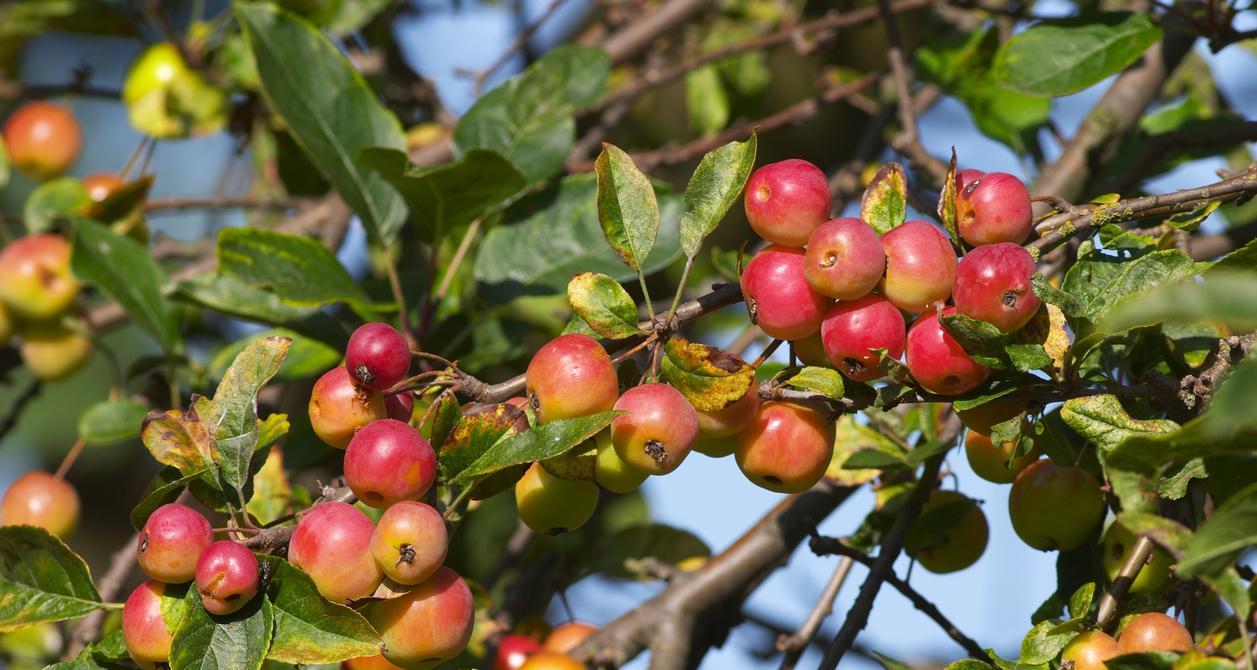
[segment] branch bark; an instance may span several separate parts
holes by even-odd
[[[1120,600],[1125,596],[1141,568],[1146,564],[1153,550],[1153,543],[1145,536],[1140,536],[1130,551],[1107,592],[1102,596],[1097,608],[1096,623],[1101,629],[1110,630],[1111,624],[1115,624]]]
[[[808,646],[812,643],[825,619],[832,613],[834,603],[855,561],[852,556],[844,556],[840,561],[829,581],[824,588],[813,609],[797,631],[790,635],[780,634],[775,645],[777,650],[785,653],[780,670],[792,670]]]

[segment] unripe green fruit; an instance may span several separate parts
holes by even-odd
[[[604,430],[595,437],[597,448],[597,453],[595,461],[595,479],[598,485],[614,493],[625,494],[637,490],[649,475],[634,468],[619,457],[611,441],[610,432]]]
[[[9,486],[0,502],[0,526],[28,525],[42,528],[64,540],[72,534],[78,523],[80,510],[79,496],[72,485],[45,472],[33,471],[21,476]]]
[[[61,326],[60,324],[42,324],[28,328],[23,332],[21,345],[19,351],[24,364],[35,377],[45,382],[57,381],[69,376],[81,368],[88,360],[93,348],[91,339],[77,330]]]
[[[1107,670],[1104,662],[1118,654],[1118,646],[1116,640],[1101,631],[1088,631],[1077,636],[1066,646],[1061,655],[1062,667],[1068,662],[1073,662],[1072,670]]]
[[[447,567],[440,567],[434,575],[402,596],[373,603],[364,611],[368,620],[380,635],[384,645],[384,656],[391,662],[411,670],[433,668],[463,652],[471,636],[475,613],[475,606],[470,589],[459,575]]]
[[[989,536],[989,529],[984,513],[976,502],[957,492],[935,490],[924,505],[920,516],[910,531],[905,546],[906,552],[928,570],[937,573],[948,573],[958,571],[973,565],[981,556],[986,548]]]
[[[539,463],[533,463],[515,486],[515,497],[519,515],[522,521],[536,532],[548,534],[557,534],[581,527],[593,516],[598,500],[598,487],[593,482],[561,479],[546,472]]]
[[[988,437],[996,425],[1024,413],[1027,409],[1026,402],[1005,398],[998,398],[969,409],[954,411],[963,424],[972,431]]]
[[[0,301],[0,347],[6,346],[11,339],[14,332],[14,325],[7,308]]]
[[[1107,530],[1104,537],[1102,555],[1104,566],[1110,582],[1115,580],[1129,553],[1135,545],[1138,537],[1119,523],[1114,521]],[[1154,548],[1148,559],[1140,569],[1129,588],[1129,592],[1152,592],[1162,590],[1169,576],[1169,569],[1173,562],[1170,556],[1158,547]]]
[[[180,138],[217,132],[226,124],[230,110],[226,93],[210,84],[197,72],[187,66],[177,48],[169,43],[159,43],[145,50],[130,67],[123,85],[123,100],[127,106],[129,122],[140,132],[159,138]]]
[[[121,630],[128,653],[135,663],[146,670],[153,670],[159,664],[165,665],[169,661],[173,636],[162,615],[162,597],[166,588],[165,584],[150,580],[139,585],[131,594],[125,602],[122,613]]]
[[[1104,517],[1105,511],[1104,499],[1098,483],[1090,474],[1076,466],[1059,466],[1049,459],[1042,459],[1025,468],[1014,480],[1009,497],[1009,510],[1013,527],[1018,536],[1031,547],[1041,550],[1070,550],[1081,546]]]
[[[965,440],[965,450],[968,461],[974,472],[981,478],[994,483],[1011,483],[1019,472],[1038,459],[1038,450],[1034,449],[1014,461],[1009,468],[1009,462],[1016,450],[1016,442],[1007,442],[997,448],[988,437],[970,429]]]

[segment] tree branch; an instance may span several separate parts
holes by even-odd
[[[233,196],[189,197],[154,198],[146,201],[143,206],[144,212],[173,211],[180,211],[192,209],[267,209],[283,211],[311,205],[318,201],[305,198],[280,199],[247,195]]]
[[[1139,536],[1118,572],[1107,592],[1102,596],[1098,606],[1096,618],[1096,625],[1102,629],[1111,630],[1111,624],[1116,624],[1116,616],[1121,598],[1125,596],[1138,573],[1147,562],[1153,550],[1153,543],[1145,536]]]
[[[777,650],[785,653],[780,670],[793,670],[806,648],[811,645],[825,619],[832,613],[834,603],[854,563],[854,558],[845,555],[840,561],[829,581],[821,593],[813,609],[795,633],[787,634],[783,633],[779,635],[775,645]]]
[[[887,54],[895,87],[901,130],[891,141],[892,146],[909,159],[910,164],[928,173],[935,185],[942,185],[949,167],[929,154],[920,141],[911,92],[914,76],[906,56],[896,17],[892,10],[889,0],[878,0],[877,8],[886,30],[889,46]]]

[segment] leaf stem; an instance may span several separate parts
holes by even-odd
[[[666,319],[670,322],[675,315],[683,296],[690,273],[695,259],[692,256],[687,258],[675,295]]]
[[[66,475],[77,459],[86,445],[84,438],[79,438],[72,447],[63,459],[54,476],[57,480],[62,480]]]
[[[655,320],[656,316],[654,312],[651,298],[647,286],[644,274],[641,268],[637,267],[637,274],[643,294],[643,298],[646,305],[648,315],[653,324]]]

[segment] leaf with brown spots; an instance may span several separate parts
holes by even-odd
[[[742,398],[755,382],[755,371],[737,355],[705,344],[690,342],[680,338],[673,338],[665,344],[661,367],[662,376],[688,399],[698,412],[714,412],[725,408]]]

